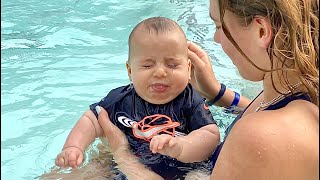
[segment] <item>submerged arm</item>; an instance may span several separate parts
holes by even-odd
[[[123,173],[127,176],[128,179],[137,180],[150,180],[148,179],[157,180],[163,180],[163,178],[151,170],[146,167],[146,166],[139,162],[139,159],[127,148],[119,148],[114,154],[113,152],[115,162],[119,165],[117,166],[121,171]]]

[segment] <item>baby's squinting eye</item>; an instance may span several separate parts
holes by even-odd
[[[175,68],[179,65],[173,64],[168,64],[168,67],[171,68]]]
[[[151,65],[143,65],[144,68],[151,68],[153,66]]]

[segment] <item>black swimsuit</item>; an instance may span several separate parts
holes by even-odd
[[[291,96],[286,97],[277,103],[272,105],[263,110],[274,110],[279,109],[286,106],[289,103],[295,100],[305,100],[310,101],[310,99],[306,94],[302,94],[300,92],[299,94],[295,94]],[[228,127],[225,132],[225,136],[223,142],[220,143],[215,151],[211,157],[212,167],[212,171],[214,167],[217,159],[223,146],[226,139],[229,133],[236,122],[240,119],[247,108],[239,114],[235,119]],[[254,100],[247,106],[248,108]],[[257,97],[262,93],[263,92],[261,92]]]

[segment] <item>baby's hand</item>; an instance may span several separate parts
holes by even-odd
[[[84,158],[84,154],[82,150],[79,148],[74,146],[70,146],[70,147],[65,148],[62,152],[57,155],[55,162],[56,165],[60,167],[70,167],[74,168],[80,165],[82,162]]]
[[[175,158],[179,157],[181,153],[183,148],[183,144],[179,140],[179,138],[173,137],[169,135],[165,134],[161,134],[153,137],[150,143],[150,149],[152,152],[153,153],[160,153],[160,154],[169,156],[173,158]]]

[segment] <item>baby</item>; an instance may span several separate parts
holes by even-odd
[[[133,29],[129,37],[129,56],[126,66],[131,84],[111,90],[106,97],[99,102],[90,105],[90,109],[84,113],[70,133],[61,152],[56,159],[56,165],[63,167],[75,167],[82,163],[85,148],[97,138],[103,136],[103,131],[97,120],[98,115],[95,107],[100,106],[107,110],[111,121],[124,132],[128,139],[132,151],[140,158],[141,162],[165,179],[172,179],[183,178],[187,172],[199,168],[206,168],[207,163],[205,161],[212,153],[220,141],[220,135],[216,124],[204,100],[192,87],[189,83],[191,72],[191,63],[188,57],[187,39],[183,31],[178,24],[168,18],[154,17],[142,21]]]

